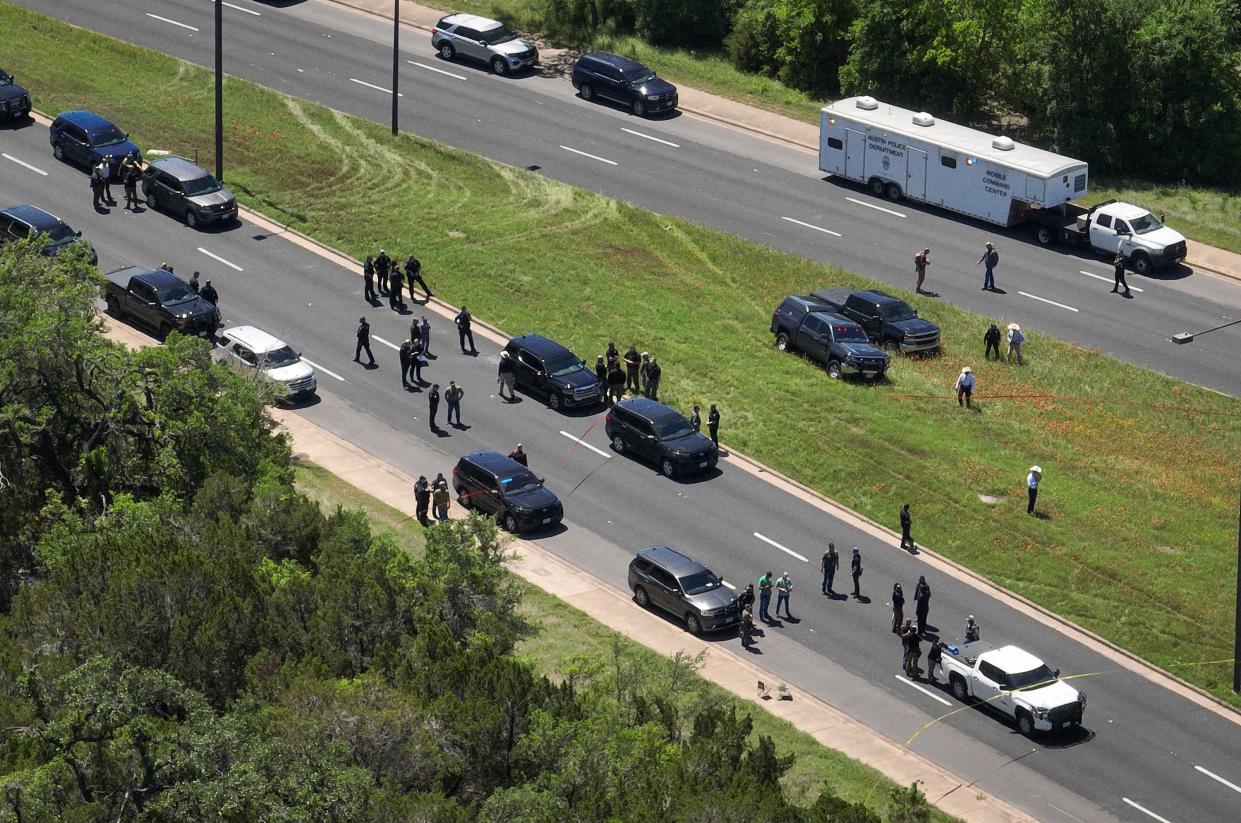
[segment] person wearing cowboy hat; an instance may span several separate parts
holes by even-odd
[[[515,401],[514,380],[514,368],[509,351],[502,351],[500,357],[497,382],[499,383],[500,388],[498,393],[501,398],[511,402]],[[508,397],[505,397],[504,391],[506,387],[509,393]]]
[[[1034,465],[1030,469],[1027,479],[1028,495],[1028,499],[1027,514],[1033,514],[1038,493],[1038,488],[1042,471],[1040,466]]]
[[[998,252],[991,242],[987,242],[984,253],[976,265],[985,263],[984,284],[981,290],[990,290],[994,291],[996,288],[994,278],[994,268],[998,264],[999,256]]]
[[[959,404],[967,408],[972,408],[971,403],[972,392],[975,384],[975,380],[970,366],[965,366],[961,371],[956,381],[955,387]]]
[[[1007,325],[1008,331],[1007,337],[1008,345],[1007,351],[1005,359],[1007,363],[1015,354],[1018,364],[1022,366],[1023,362],[1021,351],[1021,345],[1024,341],[1024,336],[1018,324],[1011,323]]]

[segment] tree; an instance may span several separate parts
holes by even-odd
[[[729,27],[730,19],[728,4],[715,0],[631,0],[633,6],[636,32],[653,45],[698,48],[714,50],[719,48]]]
[[[726,41],[726,49],[733,64],[746,71],[755,71],[775,77],[787,85],[820,96],[834,95],[839,89],[838,74],[848,55],[848,32],[858,12],[858,0],[749,0],[737,15],[733,28]]]

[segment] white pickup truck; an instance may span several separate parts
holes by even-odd
[[[1036,732],[1051,732],[1081,725],[1086,696],[1059,679],[1059,671],[1048,668],[1042,660],[1015,646],[990,647],[980,641],[963,645],[954,654],[951,647],[941,660],[954,697],[965,703],[977,700],[1013,718],[1022,734],[1030,737]]]
[[[1025,222],[1035,225],[1037,241],[1045,245],[1057,242],[1089,247],[1108,256],[1119,252],[1137,273],[1147,275],[1154,269],[1176,266],[1185,258],[1187,251],[1184,236],[1167,226],[1147,210],[1135,205],[1109,200],[1088,209],[1068,203],[1048,208],[1031,209],[1024,214]]]

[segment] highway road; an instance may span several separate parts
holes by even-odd
[[[565,528],[533,538],[563,558],[623,590],[628,560],[636,548],[666,542],[702,559],[735,585],[754,580],[763,570],[791,571],[797,586],[791,606],[799,619],[768,627],[759,642],[762,664],[795,688],[815,694],[872,727],[959,774],[974,787],[996,794],[1043,821],[1163,821],[1187,823],[1234,820],[1241,797],[1241,725],[1145,678],[949,574],[923,556],[913,556],[831,517],[815,502],[784,492],[728,459],[714,475],[680,483],[609,449],[600,411],[555,414],[531,397],[509,405],[494,397],[498,346],[478,335],[479,357],[460,355],[448,317],[416,305],[407,316],[362,301],[360,277],[253,223],[199,233],[158,212],[97,214],[91,207],[84,173],[51,158],[45,127],[33,125],[0,131],[0,204],[36,203],[62,216],[96,245],[102,268],[170,261],[183,276],[198,268],[217,285],[226,324],[255,324],[288,341],[320,370],[320,398],[299,409],[306,417],[414,475],[449,471],[458,455],[481,447],[506,451],[523,441],[534,468],[565,502]],[[978,615],[986,640],[1016,643],[1042,655],[1089,695],[1083,730],[1068,737],[1029,741],[998,716],[958,705],[942,687],[899,679],[899,644],[892,634],[886,595],[899,580],[910,594],[919,575],[925,575],[933,591],[930,621],[947,640],[958,638],[967,613]],[[425,394],[401,389],[395,346],[423,311],[431,317],[433,361],[425,375],[443,384],[452,378],[465,388],[464,429],[428,430]],[[865,569],[862,600],[825,597],[818,592],[817,559],[828,539],[845,552],[860,545]],[[355,321],[360,314],[370,318],[379,368],[370,371],[352,361]],[[741,652],[738,638],[718,638]]]
[[[1157,276],[1128,278],[1140,290],[1131,301],[1110,293],[1110,265],[1093,256],[1036,246],[1027,236],[907,203],[893,204],[819,173],[816,154],[688,114],[645,121],[610,106],[580,100],[564,78],[538,75],[496,78],[481,67],[438,60],[425,32],[409,29],[402,38],[401,123],[419,134],[519,167],[538,166],[545,175],[908,288],[912,283],[912,256],[926,244],[933,248],[928,287],[944,300],[1054,335],[1226,393],[1241,395],[1240,326],[1216,332],[1182,347],[1168,342],[1172,333],[1205,329],[1241,315],[1241,289],[1233,282],[1184,268]],[[391,24],[323,0],[271,4],[237,0],[225,7],[225,71],[346,112],[387,123],[391,102]],[[204,65],[212,65],[213,8],[210,0],[15,0],[21,5]],[[980,291],[982,272],[976,264],[986,240],[996,241],[1003,255],[996,279],[1004,294]],[[212,138],[205,134],[198,147],[209,157]],[[934,317],[934,304],[926,299],[922,313]]]

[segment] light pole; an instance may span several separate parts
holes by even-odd
[[[223,122],[222,99],[222,38],[223,2],[216,0],[214,5],[215,29],[215,84],[214,88],[215,96],[215,170],[217,179],[222,185],[224,181],[223,164]]]
[[[399,58],[399,31],[400,23],[399,16],[400,0],[394,0],[393,52],[392,75],[392,97],[391,130],[394,137],[398,132],[398,100]]]

